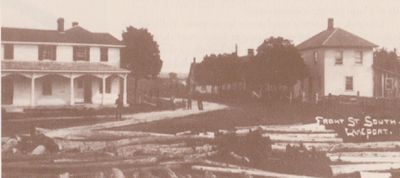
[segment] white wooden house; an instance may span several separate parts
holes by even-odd
[[[316,95],[321,96],[326,96],[330,94],[335,95],[356,95],[370,97],[374,96],[374,85],[373,54],[373,49],[378,46],[358,36],[340,28],[335,28],[333,19],[328,19],[328,28],[319,33],[298,45],[297,47],[300,51],[307,67],[309,76],[301,82],[301,90],[310,98],[314,98]]]
[[[127,86],[127,75],[130,71],[120,68],[120,49],[125,46],[118,39],[107,33],[103,33],[91,32],[81,27],[75,21],[70,29],[64,30],[64,20],[60,17],[57,21],[57,29],[52,30],[12,28],[4,27],[1,28],[1,50],[2,54],[1,65],[2,89],[2,106],[35,107],[40,106],[72,106],[82,104],[88,104],[97,106],[104,105],[114,105],[119,94],[123,97],[123,101],[126,106],[127,102],[126,90]]]

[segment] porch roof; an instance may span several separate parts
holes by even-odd
[[[129,73],[129,70],[124,69],[106,64],[98,62],[65,62],[43,61],[1,61],[1,68],[3,72],[56,72],[79,73]]]
[[[397,71],[385,69],[381,67],[375,66],[374,64],[373,69],[381,72],[388,73],[394,75],[398,77],[400,77],[400,71]]]

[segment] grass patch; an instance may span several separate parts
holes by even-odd
[[[252,101],[231,100],[227,102],[223,101],[222,103],[231,106],[227,109],[200,114],[146,123],[120,127],[111,129],[114,130],[147,131],[151,132],[170,133],[175,133],[190,130],[195,132],[202,131],[214,131],[220,129],[231,129],[238,126],[270,125],[275,124],[313,123],[316,116],[322,116],[330,118],[346,118],[350,116],[364,118],[367,114],[375,118],[400,118],[400,113],[396,110],[391,111],[373,108],[364,108],[358,105],[340,104],[331,105],[299,104],[293,104],[274,102],[276,103],[267,103]],[[196,109],[195,105],[193,108]]]
[[[55,129],[71,127],[76,126],[87,125],[91,125],[104,122],[115,121],[115,109],[111,108],[105,108],[97,110],[91,109],[64,109],[54,110],[50,109],[42,110],[33,110],[26,113],[20,113],[6,114],[2,116],[2,136],[12,136],[18,134],[24,134],[28,133],[33,127],[37,127],[51,129]],[[132,114],[142,112],[151,112],[155,111],[162,110],[162,108],[158,108],[151,106],[143,104],[136,104],[138,105],[133,105],[128,108],[124,108],[123,114]],[[96,118],[96,115],[110,115],[110,117],[104,118]],[[59,119],[55,119],[58,117],[76,117],[78,118]],[[31,118],[42,118],[38,120]]]

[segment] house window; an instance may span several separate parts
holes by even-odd
[[[336,51],[335,56],[335,64],[338,65],[342,65],[343,63],[343,51]]]
[[[386,78],[385,81],[385,90],[393,90],[393,85],[394,81],[393,78]]]
[[[112,86],[111,88],[112,84],[112,78],[107,78],[106,81],[105,87],[106,93],[111,93],[111,92]]]
[[[353,90],[353,77],[351,76],[346,76],[346,80],[345,87],[346,90],[351,91]]]
[[[318,60],[318,52],[316,51],[314,51],[313,56],[314,60],[314,64],[317,64]]]
[[[109,61],[108,60],[108,48],[100,48],[100,61],[105,62]]]
[[[105,87],[106,93],[111,93],[111,88],[112,80],[106,79]],[[99,92],[102,93],[103,93],[103,81],[100,81],[99,84]]]
[[[88,47],[75,46],[74,48],[73,46],[73,57],[74,61],[89,61],[90,53],[90,48]]]
[[[363,62],[363,52],[361,51],[355,51],[355,63],[358,64],[362,64]]]
[[[14,46],[11,44],[5,44],[4,47],[4,59],[13,59],[14,57]]]
[[[42,86],[42,95],[52,95],[52,89],[51,80],[49,79],[47,79],[43,81]]]
[[[56,46],[52,45],[40,45],[39,48],[39,60],[56,60]]]

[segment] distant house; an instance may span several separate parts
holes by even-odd
[[[376,97],[395,98],[400,98],[400,56],[397,56],[397,60],[389,69],[378,65],[374,65],[374,94]]]
[[[375,68],[374,83],[375,81],[374,91],[374,95],[377,97],[395,98],[399,98],[400,96],[400,72],[398,71],[393,71],[387,70],[380,68]]]
[[[246,83],[243,75],[241,77],[240,81],[238,81],[230,83],[226,83],[218,86],[214,85],[206,84],[199,82],[199,81],[195,76],[196,71],[199,66],[200,63],[196,63],[196,59],[194,59],[190,66],[190,68],[188,76],[186,82],[189,92],[195,92],[203,94],[221,94],[234,91],[235,92],[241,91],[245,91],[246,89]],[[242,63],[243,64],[248,61],[254,58],[254,50],[252,49],[248,49],[248,54],[244,56],[237,56],[237,52],[236,52],[229,54],[222,54],[225,55],[235,55],[237,58],[238,62]],[[239,69],[239,73],[244,73],[244,65],[241,65]]]
[[[207,94],[209,94],[218,93],[217,89],[214,89],[213,91],[213,87],[212,85],[204,84],[200,83],[196,77],[195,78],[196,69],[199,65],[200,64],[196,62],[196,58],[194,58],[192,63],[191,63],[188,76],[185,83],[186,83],[186,87],[188,91],[189,94],[192,95],[196,93]]]
[[[196,79],[195,75],[196,70],[196,66],[198,66],[198,63],[196,63],[196,58],[194,58],[193,61],[190,66],[188,76],[186,79],[186,85],[187,91],[189,94],[193,94],[194,92],[207,93],[207,91],[203,91],[201,90],[202,88],[199,83]]]
[[[107,33],[99,33],[91,32],[81,27],[75,22],[70,29],[64,31],[64,21],[61,17],[57,21],[57,30],[45,30],[1,27],[1,48],[3,56],[1,61],[2,77],[2,106],[21,106],[25,107],[50,106],[71,106],[83,104],[102,105],[114,105],[115,101],[119,94],[122,94],[124,104],[127,104],[126,98],[127,75],[130,71],[120,68],[120,49],[125,46],[118,39]]]
[[[370,97],[374,96],[374,80],[373,57],[373,50],[377,45],[340,28],[335,28],[333,19],[328,19],[328,24],[327,29],[319,33],[307,40],[301,43],[297,46],[305,62],[309,72],[308,77],[301,82],[301,89],[310,99],[317,95],[322,96],[326,96],[330,94],[335,95],[356,95]]]

